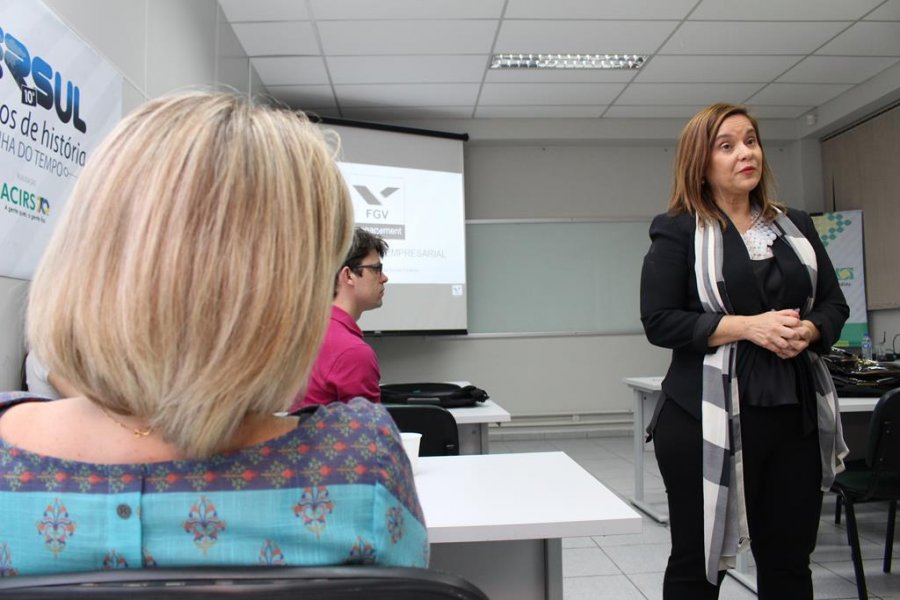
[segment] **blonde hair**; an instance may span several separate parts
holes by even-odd
[[[761,150],[762,146],[758,123],[743,106],[720,103],[715,103],[701,110],[688,121],[680,135],[676,152],[673,190],[669,205],[669,214],[676,215],[686,213],[693,215],[699,214],[704,222],[718,221],[724,228],[726,220],[717,206],[711,190],[705,182],[705,175],[711,158],[714,141],[720,127],[727,118],[736,115],[743,115],[749,120],[755,131]],[[770,221],[776,217],[776,208],[783,208],[773,198],[773,177],[763,151],[760,183],[750,192],[751,203],[759,208],[764,218]]]
[[[80,176],[33,280],[27,316],[29,343],[55,373],[103,408],[143,418],[188,457],[201,458],[225,449],[244,417],[284,410],[305,381],[328,323],[333,277],[347,251],[352,232],[352,209],[345,185],[322,134],[302,115],[256,104],[231,94],[189,93],[149,101],[119,123],[95,152]]]

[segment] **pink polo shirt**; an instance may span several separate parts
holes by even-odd
[[[290,410],[293,411],[306,406],[331,403],[337,401],[346,402],[355,397],[363,397],[374,402],[380,402],[380,371],[374,350],[364,341],[362,332],[356,322],[347,312],[336,306],[332,306],[331,320],[318,356],[311,372],[305,396],[298,394]]]

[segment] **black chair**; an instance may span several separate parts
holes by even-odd
[[[39,576],[20,576],[0,579],[0,597],[12,600],[110,598],[148,599],[153,598],[202,598],[219,597],[244,600],[288,600],[488,600],[487,596],[475,586],[460,577],[426,569],[408,568],[388,568],[369,566],[296,568],[286,567],[173,569],[131,569]]]
[[[837,475],[831,490],[839,494],[838,501],[843,503],[846,511],[848,540],[857,583],[859,600],[868,600],[861,555],[855,509],[856,504],[875,501],[888,501],[888,517],[883,565],[883,572],[889,573],[891,568],[897,498],[900,498],[900,387],[886,393],[879,399],[871,416],[865,460],[847,462],[847,470]]]
[[[447,409],[434,405],[420,405],[384,404],[385,407],[391,415],[401,432],[416,432],[422,434],[419,456],[446,456],[459,454],[459,437],[458,428],[454,417]]]

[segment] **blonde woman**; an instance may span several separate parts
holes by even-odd
[[[277,417],[304,383],[328,322],[333,277],[351,241],[352,212],[346,190],[325,139],[302,115],[253,104],[231,95],[191,93],[150,101],[121,122],[97,150],[82,173],[35,276],[26,319],[29,343],[51,369],[84,395],[46,402],[23,393],[0,395],[0,576],[100,569],[208,565],[320,565],[362,563],[420,566],[427,564],[427,539],[410,469],[393,422],[381,407],[362,400],[325,407],[296,418]]]

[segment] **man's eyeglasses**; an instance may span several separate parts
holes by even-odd
[[[352,269],[360,274],[359,270],[364,269],[371,269],[375,275],[381,275],[383,272],[383,263],[378,263],[370,265],[358,265]]]

